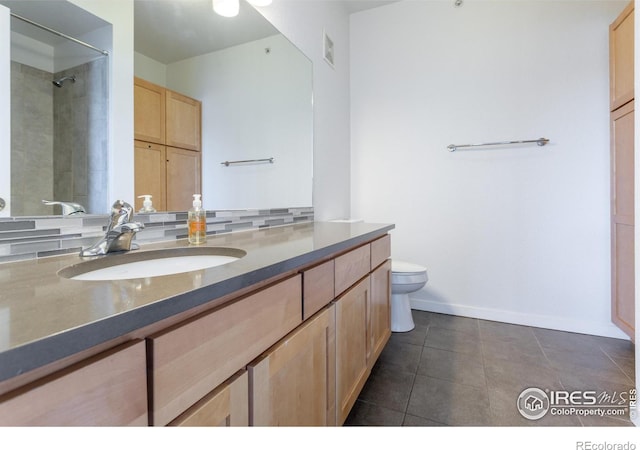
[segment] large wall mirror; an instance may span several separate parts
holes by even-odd
[[[205,209],[238,209],[312,206],[313,139],[312,63],[251,6],[242,1],[239,16],[232,18],[220,17],[213,12],[210,0],[133,0],[134,20],[134,75],[202,101],[202,192]],[[12,139],[12,153],[11,216],[61,214],[61,208],[42,205],[42,200],[75,201],[84,205],[88,213],[106,214],[111,199],[106,198],[109,188],[105,172],[114,169],[108,167],[108,107],[109,65],[114,58],[94,53],[81,63],[104,63],[101,70],[85,74],[75,65],[49,71],[43,78],[54,112],[48,120],[51,135],[22,137],[22,131],[37,132],[39,128],[28,120],[25,127],[13,127],[22,112],[12,111],[12,129],[21,130]],[[0,4],[35,21],[75,37],[83,37],[91,43],[101,41],[105,36],[94,39],[94,35],[117,28],[68,1],[60,0],[0,0]],[[54,110],[54,96],[66,94],[79,87],[104,109],[93,111],[70,100]],[[18,155],[19,148],[31,148],[34,141],[56,141],[68,154],[53,150],[45,158],[29,152]],[[12,41],[43,40],[25,33],[25,26],[12,19]],[[224,161],[261,159],[273,158],[273,163],[252,163],[224,166]],[[12,73],[11,99],[18,99],[28,89],[14,82]],[[80,122],[58,123],[53,121],[70,111]],[[34,178],[46,180],[51,190],[34,191]],[[99,150],[84,155],[74,148],[94,147]],[[83,131],[96,141],[83,141],[75,134]],[[120,178],[117,182],[133,186],[133,180]],[[29,102],[26,98],[15,103],[26,108]],[[29,200],[18,197],[29,192],[35,194]],[[79,54],[87,54],[87,50],[77,45]],[[64,169],[72,167],[74,174],[64,173]],[[63,80],[58,88],[52,81]],[[14,23],[23,29],[13,31]],[[71,188],[63,184],[72,179]],[[60,131],[60,138],[50,137]],[[50,174],[42,175],[51,166]],[[119,71],[114,65],[111,73]]]
[[[61,36],[56,32],[99,45],[112,39],[111,25],[103,20],[68,2],[52,1],[16,1],[2,0],[0,3],[11,10],[11,62],[10,66],[11,98],[10,106],[11,120],[11,193],[10,202],[12,216],[30,216],[59,214],[63,209],[54,202],[60,200],[82,204],[88,213],[104,213],[106,190],[108,139],[108,56],[97,47],[92,48]]]

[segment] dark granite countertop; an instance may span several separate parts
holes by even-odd
[[[189,310],[246,287],[299,268],[336,253],[383,235],[395,227],[390,224],[313,222],[208,237],[206,247],[237,247],[247,252],[246,256],[226,265],[179,274],[119,281],[80,281],[63,278],[58,275],[59,270],[82,261],[77,254],[0,265],[0,382],[117,338],[131,332]],[[186,239],[145,245],[135,252],[188,246]]]

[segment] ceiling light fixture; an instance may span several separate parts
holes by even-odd
[[[238,15],[239,11],[239,0],[212,0],[213,10],[218,14],[225,17],[234,17]]]

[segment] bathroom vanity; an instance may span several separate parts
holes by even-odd
[[[0,302],[0,425],[223,425],[342,425],[390,335],[390,224],[313,222],[209,237],[205,246],[242,249],[246,255],[228,264],[184,273],[126,280],[80,281],[59,276],[58,272],[81,261],[74,255],[0,265],[3,287]],[[144,245],[136,259],[145,251],[186,247],[186,240]]]

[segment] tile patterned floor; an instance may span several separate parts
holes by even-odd
[[[628,417],[593,417],[546,415],[541,420],[531,421],[521,416],[516,407],[517,398],[523,389],[531,387],[553,390],[591,390],[621,393],[633,388],[635,378],[634,345],[629,341],[536,328],[413,310],[416,329],[407,333],[393,333],[344,425],[357,426],[633,426]]]

